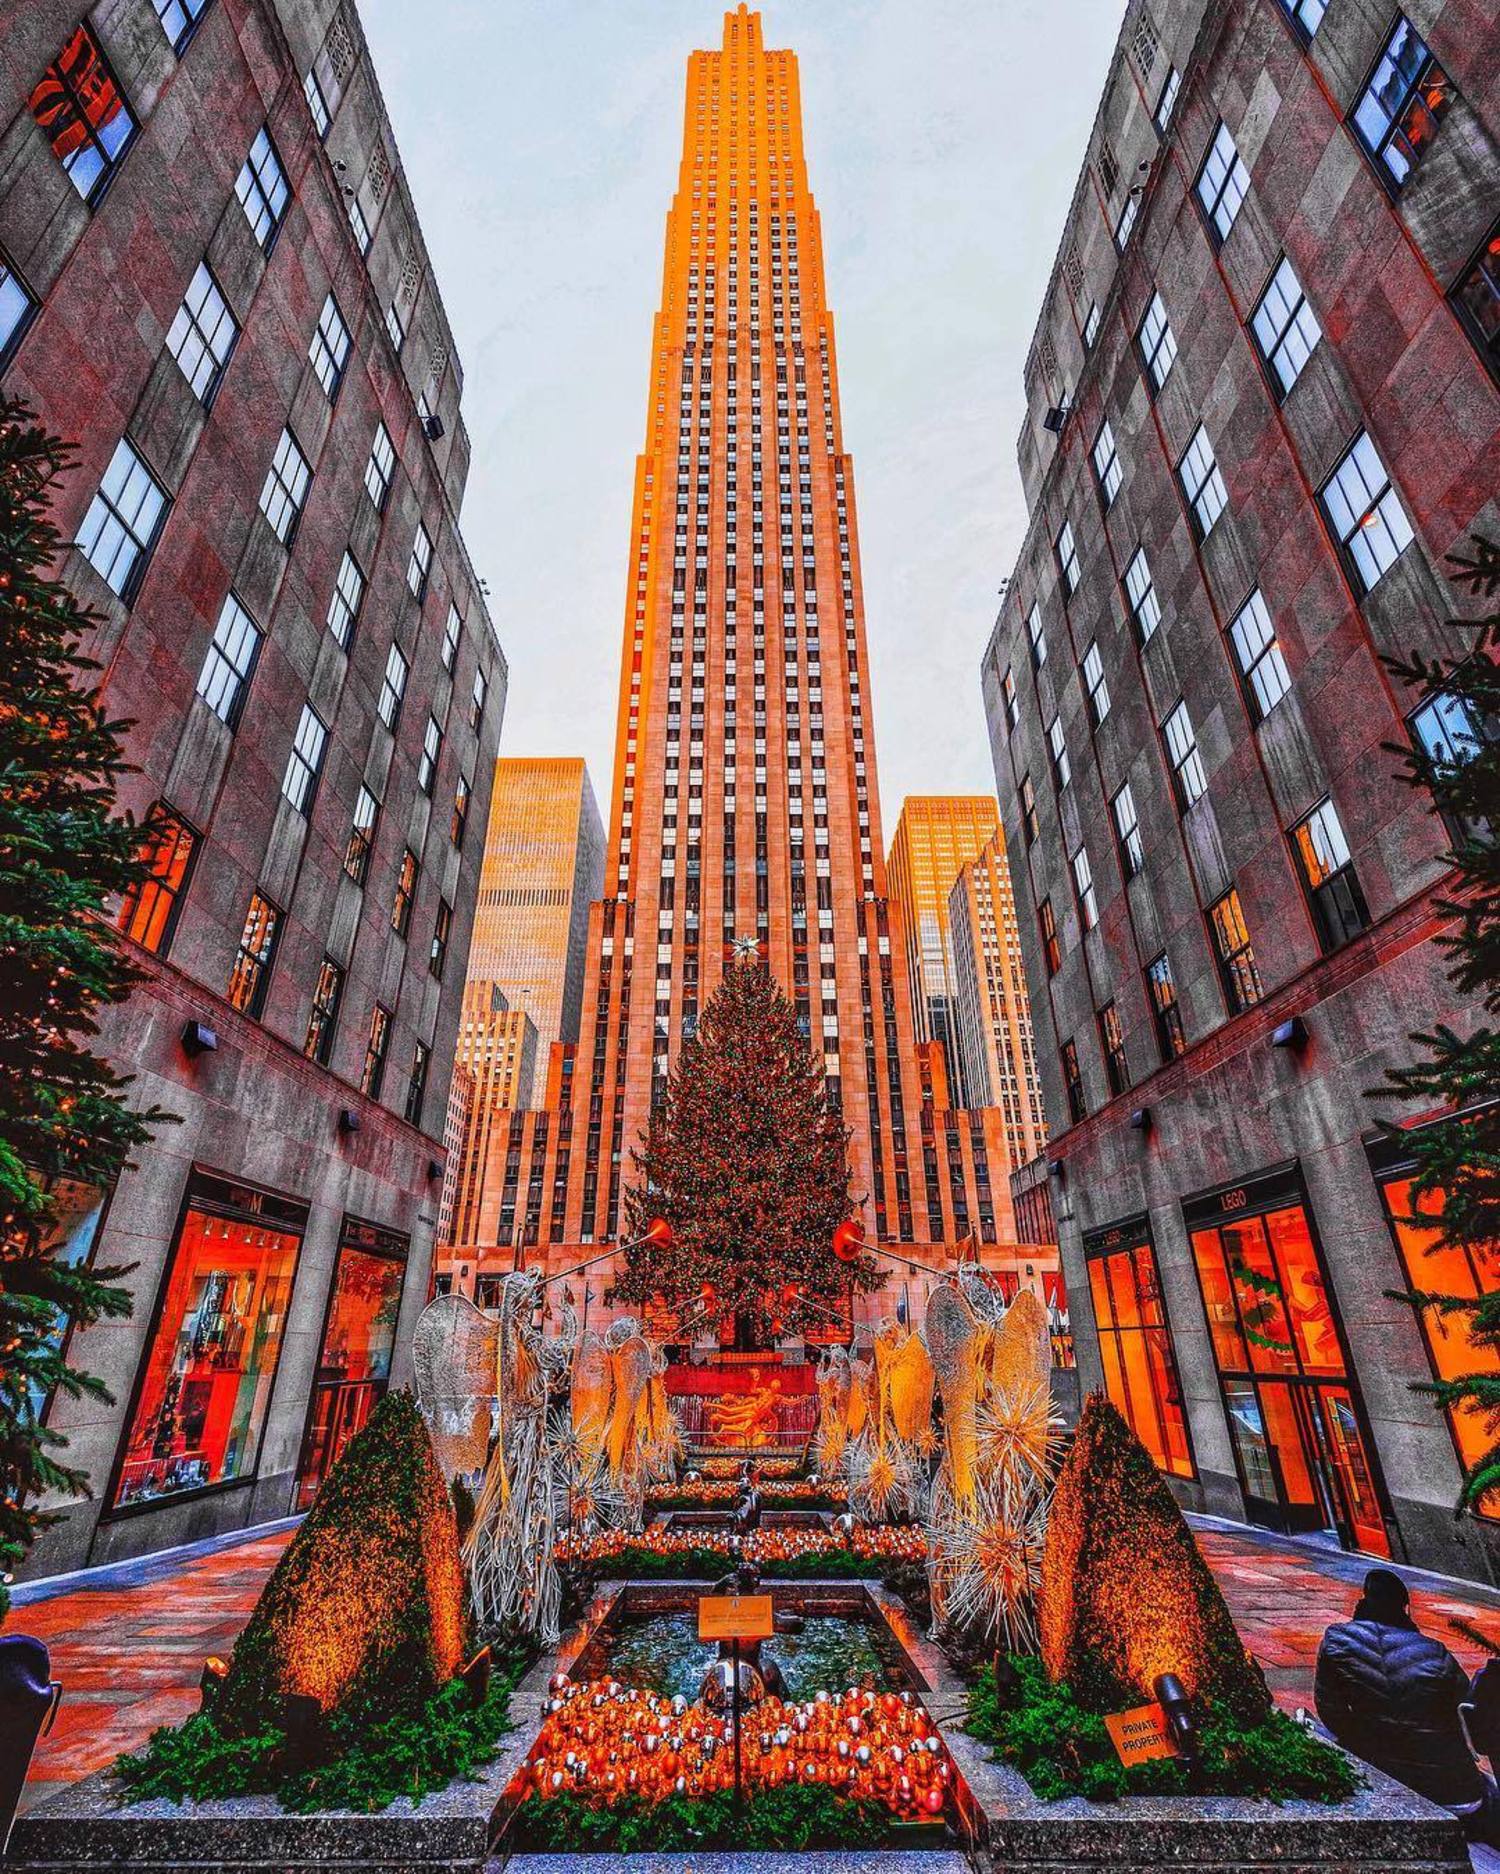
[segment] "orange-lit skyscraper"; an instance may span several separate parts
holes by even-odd
[[[961,866],[949,894],[945,919],[952,990],[951,1019],[954,1052],[959,1055],[968,1099],[1001,1108],[1011,1168],[1019,1168],[1046,1151],[1047,1133],[1012,886],[1002,830],[997,826],[974,859]]]
[[[617,1233],[630,1158],[671,1065],[735,947],[758,950],[789,995],[851,1131],[851,1185],[872,1236],[917,1245],[999,1244],[1013,1235],[998,1112],[955,1112],[922,1094],[902,917],[887,901],[851,461],[843,448],[832,315],[827,302],[819,221],[805,172],[796,57],[763,47],[760,16],[743,8],[725,15],[722,49],[691,55],[679,184],[667,221],[661,304],[654,323],[645,447],[636,462],[615,760],[603,899],[592,912],[578,1049],[554,1051],[547,1098],[508,1174],[503,1211],[552,1264]]]
[[[965,1063],[953,1032],[954,967],[949,927],[949,895],[963,865],[975,859],[998,826],[998,804],[994,796],[911,796],[903,802],[887,861],[888,893],[902,908],[916,1032],[921,1043],[936,1042],[943,1047],[948,1083],[959,1103],[984,1104],[982,1093],[970,1087],[965,1078]]]

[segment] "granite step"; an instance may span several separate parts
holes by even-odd
[[[520,1852],[495,1858],[488,1863],[484,1874],[787,1874],[790,1867],[798,1874],[971,1874],[968,1862],[958,1850],[859,1850],[798,1853],[697,1851],[693,1852],[577,1855]]]

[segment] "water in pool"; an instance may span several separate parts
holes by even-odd
[[[890,1684],[890,1675],[875,1646],[868,1625],[841,1616],[808,1615],[799,1634],[779,1634],[762,1645],[762,1656],[776,1660],[785,1678],[788,1696],[806,1701],[821,1689],[833,1692],[868,1684],[880,1690]],[[622,1683],[669,1696],[696,1697],[717,1648],[698,1641],[694,1613],[673,1612],[625,1622],[609,1647],[607,1672]]]

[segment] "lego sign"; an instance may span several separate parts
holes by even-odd
[[[1105,1716],[1106,1727],[1122,1764],[1128,1767],[1148,1760],[1175,1756],[1177,1753],[1167,1728],[1165,1717],[1159,1705],[1153,1703]]]

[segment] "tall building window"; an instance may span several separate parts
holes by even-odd
[[[1112,1097],[1120,1097],[1130,1089],[1130,1078],[1121,1024],[1116,1005],[1112,1000],[1101,1008],[1097,1015],[1100,1038],[1108,1083]]]
[[[418,766],[418,781],[421,791],[429,797],[433,792],[441,751],[443,737],[441,727],[435,716],[430,714],[424,735],[423,747]]]
[[[290,546],[295,535],[311,480],[311,471],[306,459],[289,428],[284,427],[261,493],[260,508],[282,545]]]
[[[1380,1191],[1409,1286],[1417,1292],[1449,1295],[1474,1303],[1500,1289],[1500,1254],[1494,1245],[1483,1247],[1445,1243],[1439,1222],[1444,1199],[1441,1192],[1414,1194],[1412,1173],[1407,1170],[1381,1180]],[[1500,1355],[1475,1340],[1468,1315],[1425,1307],[1417,1315],[1436,1380],[1500,1372]],[[1464,1400],[1448,1410],[1447,1417],[1459,1460],[1467,1470],[1477,1464],[1490,1448],[1491,1438],[1484,1408]],[[1500,1489],[1491,1489],[1480,1498],[1475,1513],[1487,1519],[1500,1518]]]
[[[1037,907],[1046,968],[1049,976],[1056,976],[1061,966],[1061,950],[1055,915],[1049,898],[1043,898]]]
[[[280,158],[264,126],[257,134],[236,181],[235,192],[257,243],[265,253],[270,251],[286,213],[290,198],[290,191]]]
[[[1361,431],[1334,469],[1319,498],[1359,592],[1370,592],[1413,539],[1413,530],[1368,433]]]
[[[1426,699],[1408,720],[1413,742],[1438,776],[1452,777],[1500,735],[1500,722],[1482,720],[1465,700],[1450,692],[1441,692]],[[1445,813],[1444,819],[1455,845],[1469,838],[1491,845],[1495,838],[1495,820],[1492,815],[1459,817]]]
[[[310,705],[304,705],[289,755],[282,785],[282,794],[304,818],[309,814],[325,755],[328,731],[325,725]]]
[[[320,1065],[327,1066],[330,1061],[344,981],[344,970],[326,955],[321,963],[315,983],[304,1047],[305,1056]]]
[[[1048,740],[1056,786],[1060,792],[1069,785],[1071,780],[1071,770],[1070,761],[1060,717],[1054,716],[1048,728]]]
[[[31,112],[80,197],[87,203],[95,200],[124,157],[137,126],[89,25],[80,23],[32,91],[29,101]]]
[[[259,653],[262,634],[232,590],[225,597],[198,680],[197,693],[223,722],[233,728],[237,723]]]
[[[357,197],[350,199],[348,212],[350,225],[360,257],[367,256],[371,245],[372,237],[368,222]]]
[[[1067,1039],[1062,1042],[1060,1050],[1060,1060],[1068,1109],[1071,1123],[1079,1124],[1087,1117],[1087,1106],[1076,1045],[1072,1039]]]
[[[481,670],[476,669],[471,690],[470,727],[477,734],[481,731],[488,690],[488,680]]]
[[[1257,587],[1230,623],[1230,637],[1256,721],[1263,720],[1291,688],[1291,680],[1262,594]]]
[[[1355,132],[1389,187],[1400,190],[1431,144],[1454,96],[1451,82],[1407,17],[1399,13],[1353,114]]]
[[[326,140],[331,124],[331,113],[323,90],[314,70],[310,67],[303,79],[303,92],[319,142]]]
[[[111,1497],[115,1508],[164,1500],[249,1479],[257,1472],[261,1440],[276,1375],[306,1211],[305,1205],[195,1173],[171,1257]]]
[[[1130,784],[1127,780],[1113,797],[1112,808],[1122,868],[1127,880],[1139,875],[1144,865],[1144,852],[1137,812]]]
[[[452,908],[446,899],[439,899],[429,953],[429,971],[436,979],[441,977],[446,959],[452,924]]]
[[[364,483],[367,492],[377,511],[383,511],[394,474],[395,454],[389,433],[382,420],[377,426],[365,472]]]
[[[38,309],[38,302],[0,249],[0,372],[10,363]]]
[[[1094,929],[1098,922],[1097,898],[1086,847],[1081,846],[1071,859],[1071,866],[1076,897],[1083,929],[1087,931]]]
[[[394,733],[398,723],[409,672],[408,662],[398,645],[393,642],[389,650],[377,706],[380,721]]]
[[[1102,424],[1092,452],[1093,463],[1104,506],[1107,510],[1113,503],[1121,487],[1122,475],[1111,426],[1107,420]]]
[[[1263,993],[1253,949],[1236,890],[1231,888],[1209,908],[1208,919],[1227,1008],[1231,1015],[1237,1015],[1260,1001]]]
[[[1316,34],[1325,10],[1326,0],[1281,0],[1283,8],[1304,43],[1309,43]]]
[[[422,523],[418,522],[412,545],[407,571],[407,583],[409,592],[419,603],[425,598],[429,580],[433,549],[431,539]]]
[[[208,264],[200,262],[168,333],[167,348],[178,363],[191,388],[205,407],[210,406],[221,382],[240,329]]]
[[[1147,966],[1146,975],[1148,995],[1153,1014],[1161,1057],[1164,1065],[1186,1053],[1187,1043],[1170,962],[1166,954],[1162,953]]]
[[[367,786],[361,785],[356,800],[344,860],[344,870],[356,884],[363,885],[367,877],[379,814],[379,802]]]
[[[1022,778],[1018,791],[1022,814],[1023,839],[1028,850],[1034,845],[1039,834],[1039,823],[1035,793],[1029,775]]]
[[[351,345],[350,333],[331,292],[326,299],[310,344],[309,360],[330,404],[335,400],[347,362]]]
[[[399,356],[403,350],[406,334],[406,328],[397,305],[394,299],[387,307],[385,315],[385,326],[394,351]]]
[[[1164,134],[1171,120],[1180,91],[1181,79],[1178,69],[1174,66],[1168,70],[1154,115],[1154,119],[1158,132]]]
[[[1100,651],[1096,640],[1089,645],[1084,657],[1082,669],[1093,724],[1097,729],[1109,715],[1110,699]]]
[[[1194,804],[1206,793],[1206,778],[1192,723],[1185,702],[1180,701],[1164,720],[1163,731],[1179,805],[1183,811]]]
[[[79,530],[77,545],[115,594],[130,603],[136,595],[164,523],[169,498],[128,439],[121,439]]]
[[[281,920],[281,911],[257,891],[251,898],[226,994],[231,1006],[255,1019],[260,1019],[268,989]]]
[[[1177,346],[1160,293],[1154,292],[1137,333],[1137,342],[1143,362],[1154,386],[1159,389],[1163,386],[1177,356]]]
[[[404,938],[408,934],[418,878],[418,863],[415,855],[409,848],[404,850],[398,874],[391,921],[393,932]]]
[[[1142,646],[1150,640],[1160,622],[1161,612],[1144,548],[1139,547],[1126,568],[1125,583],[1128,600]]]
[[[1188,501],[1196,536],[1201,541],[1207,538],[1227,505],[1227,492],[1205,429],[1200,423],[1178,467],[1178,476]]]
[[[1139,213],[1139,198],[1132,190],[1126,197],[1114,227],[1113,236],[1117,250],[1123,252],[1129,240]]]
[[[1027,627],[1033,667],[1038,672],[1046,662],[1047,648],[1039,603],[1035,603],[1027,616]]]
[[[1019,713],[1018,697],[1013,671],[1007,668],[1002,679],[1001,687],[1007,730],[1013,732],[1018,723]]]
[[[116,918],[117,929],[152,953],[167,956],[192,869],[199,837],[183,818],[163,802],[154,804],[142,830],[141,856],[149,869],[146,876],[131,886],[124,895]]]
[[[153,0],[154,7],[173,50],[179,54],[184,50],[199,19],[206,10],[210,0]]]
[[[1096,301],[1091,303],[1082,330],[1082,341],[1086,351],[1091,351],[1097,340],[1101,322],[1101,316],[1099,307]]]
[[[431,1057],[430,1046],[418,1039],[414,1045],[413,1057],[404,1108],[404,1116],[407,1122],[420,1127]]]
[[[451,675],[456,665],[462,627],[462,620],[455,605],[450,604],[445,629],[441,655],[443,669]]]
[[[1142,1229],[1126,1233],[1124,1247],[1113,1247],[1122,1233],[1116,1230],[1096,1232],[1086,1239],[1087,1266],[1108,1396],[1136,1433],[1159,1469],[1173,1476],[1192,1478],[1194,1470],[1188,1442],[1181,1387],[1162,1303],[1162,1291],[1152,1245]]]
[[[1322,333],[1290,261],[1282,256],[1252,316],[1251,327],[1259,351],[1274,375],[1280,396],[1285,396],[1293,387]]]
[[[365,1058],[361,1074],[360,1091],[372,1100],[379,1100],[382,1087],[390,1036],[391,1012],[377,1002],[372,1009]]]
[[[1323,950],[1331,953],[1360,934],[1369,925],[1369,916],[1337,811],[1327,797],[1292,829],[1291,838],[1299,870]]]
[[[364,595],[366,583],[363,574],[351,552],[346,549],[342,556],[339,570],[331,596],[327,617],[328,627],[340,647],[347,650],[351,643]]]
[[[1078,558],[1070,522],[1065,521],[1054,543],[1055,556],[1068,596],[1076,591],[1080,578]]]
[[[471,795],[470,784],[467,777],[461,774],[456,782],[454,801],[450,825],[450,841],[455,848],[462,848],[465,835]]]
[[[1196,184],[1198,198],[1218,244],[1227,238],[1249,189],[1249,174],[1227,125],[1221,120],[1210,145]]]
[[[1481,355],[1495,376],[1500,380],[1500,220],[1496,221],[1469,266],[1452,289],[1451,300]],[[0,365],[5,359],[5,323],[3,293],[4,268],[0,268]]]

